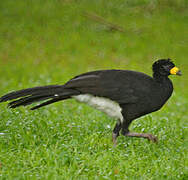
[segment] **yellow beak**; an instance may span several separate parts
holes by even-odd
[[[181,71],[178,69],[180,68],[174,67],[170,70],[170,74],[175,75],[182,75]]]

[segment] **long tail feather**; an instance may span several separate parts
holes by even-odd
[[[50,100],[38,105],[31,108],[31,110],[34,110],[39,108],[53,103],[56,102],[63,100],[68,99],[68,97],[63,97],[65,98],[55,98]]]
[[[41,96],[42,95],[38,95],[34,96],[24,97],[22,98],[11,102],[7,105],[11,108],[14,108],[22,105],[25,106],[32,104],[32,103],[48,99],[51,97],[49,96],[45,96],[47,95]],[[54,95],[50,96],[53,97],[54,97]]]
[[[39,94],[47,92],[49,92],[53,93],[53,92],[58,90],[59,88],[59,91],[63,89],[61,88],[64,86],[60,85],[51,85],[47,86],[41,86],[32,88],[24,89],[17,91],[12,92],[5,95],[0,98],[0,102],[4,102],[7,101],[21,97],[27,96],[28,95]]]
[[[64,88],[64,86],[62,85],[49,85],[51,86],[46,86],[30,88],[12,92],[5,95],[0,98],[0,102],[8,101],[11,100],[16,99],[8,104],[9,107],[11,108],[15,108],[19,106],[26,106],[32,104],[32,103],[41,101],[45,100],[50,99],[50,100],[43,103],[39,105],[32,108],[32,110],[52,103],[58,101],[66,99],[71,98],[71,96],[80,94],[79,90],[78,92],[77,90]]]

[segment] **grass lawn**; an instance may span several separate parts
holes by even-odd
[[[131,179],[150,180],[173,179],[188,179],[188,162],[187,155],[188,143],[187,139],[188,99],[188,67],[187,52],[188,42],[186,38],[188,26],[188,8],[186,0],[167,0],[163,1],[137,0],[42,0],[33,1],[13,0],[0,1],[0,96],[11,91],[40,85],[55,84],[62,84],[77,74],[98,69],[130,69],[144,72],[151,75],[151,65],[158,58],[171,58],[182,71],[183,77],[171,76],[174,86],[174,91],[173,95],[164,107],[159,111],[140,118],[132,123],[130,129],[137,132],[149,132],[159,137],[159,144],[154,144],[144,139],[119,137],[117,147],[113,148],[111,136],[115,121],[104,114],[83,104],[78,104],[74,99],[56,103],[34,111],[30,111],[29,107],[13,109],[8,109],[5,102],[0,105],[0,179],[82,179]],[[84,12],[93,12],[112,22],[122,26],[126,32],[110,31],[107,27],[84,16]]]

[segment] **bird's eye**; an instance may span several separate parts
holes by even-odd
[[[170,68],[169,66],[162,66],[162,70],[165,71],[169,72]]]

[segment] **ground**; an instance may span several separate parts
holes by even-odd
[[[159,137],[159,143],[155,144],[143,139],[124,137],[119,137],[117,148],[113,147],[111,135],[115,121],[104,114],[85,105],[79,104],[74,100],[69,100],[45,107],[35,111],[31,111],[27,108],[8,109],[5,103],[0,104],[0,179],[145,179],[188,179],[187,163],[187,125],[188,93],[187,75],[188,71],[187,50],[188,43],[186,39],[188,16],[187,2],[183,0],[150,1],[146,0],[83,0],[79,1],[75,0],[41,0],[35,1],[7,0],[0,3],[0,86],[0,96],[11,91],[40,85],[55,84],[62,84],[74,76],[87,71],[102,69],[128,69],[140,71],[152,75],[151,66],[154,61],[160,58],[171,58],[182,71],[183,77],[171,76],[174,86],[174,94],[163,108],[159,111],[143,117],[133,122],[130,129],[137,132],[149,132]],[[112,31],[106,26],[85,16],[85,12],[92,12],[111,22],[123,27],[125,32]]]

